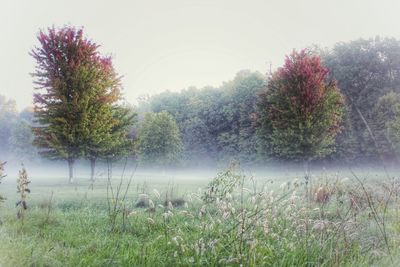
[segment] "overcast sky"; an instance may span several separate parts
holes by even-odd
[[[265,1],[259,0],[144,0],[140,1],[104,0],[34,0],[0,0],[0,94],[16,100],[19,109],[31,105],[33,90],[32,77],[28,74],[34,71],[34,60],[27,54],[37,43],[36,36],[39,30],[51,26],[73,25],[79,27],[83,25],[87,36],[102,46],[100,52],[113,55],[114,65],[118,73],[123,75],[124,95],[129,102],[134,103],[137,97],[144,94],[152,94],[169,89],[175,91],[192,86],[218,85],[233,78],[236,72],[243,69],[257,70],[266,73],[271,62],[273,67],[279,67],[283,62],[284,56],[294,48],[299,49],[315,44],[330,48],[335,42],[378,36],[400,38],[400,1],[392,0],[339,0]]]

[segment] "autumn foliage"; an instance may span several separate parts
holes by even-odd
[[[38,37],[39,45],[30,52],[36,62],[36,70],[33,74],[37,91],[34,96],[35,116],[37,125],[34,129],[35,137],[35,143],[40,149],[41,154],[52,159],[63,159],[68,161],[70,169],[70,180],[72,180],[72,165],[77,158],[84,157],[93,160],[107,153],[123,143],[124,134],[119,133],[115,134],[115,129],[120,128],[121,120],[116,117],[117,102],[120,98],[120,78],[114,70],[110,57],[101,55],[98,51],[99,46],[84,36],[82,29],[76,29],[72,27],[54,28],[39,32]]]
[[[288,159],[306,160],[325,156],[334,151],[335,136],[340,132],[344,101],[335,81],[327,81],[328,69],[321,64],[320,58],[306,51],[306,49],[299,52],[294,51],[291,55],[286,57],[284,65],[272,74],[265,89],[259,96],[257,121],[258,121],[261,151],[269,156]]]

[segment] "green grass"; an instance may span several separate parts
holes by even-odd
[[[116,223],[111,223],[107,199],[106,180],[97,180],[92,189],[87,179],[79,179],[77,185],[69,185],[61,181],[42,181],[36,185],[32,183],[32,193],[28,198],[29,208],[23,221],[17,219],[14,204],[16,197],[12,192],[12,183],[2,184],[1,191],[7,190],[7,200],[0,208],[0,217],[3,223],[0,227],[0,266],[240,266],[339,266],[396,266],[398,261],[395,256],[400,244],[400,224],[397,210],[400,203],[393,195],[387,208],[383,207],[379,199],[387,197],[387,191],[371,179],[365,183],[366,193],[373,201],[373,205],[369,207],[357,181],[335,182],[334,175],[329,174],[325,177],[313,180],[315,184],[327,184],[333,190],[328,204],[317,203],[306,198],[304,184],[281,186],[283,178],[272,182],[265,178],[259,178],[256,183],[246,178],[236,183],[234,192],[214,197],[219,199],[210,203],[202,201],[202,197],[206,190],[207,180],[199,180],[185,183],[180,180],[160,180],[156,178],[136,177],[124,201],[117,202]],[[145,192],[155,204],[155,211],[134,207],[139,195]],[[173,208],[161,207],[166,197],[183,197],[187,202],[186,206]],[[385,216],[385,229],[388,240],[388,248],[379,229],[382,223],[370,214],[374,209],[378,216]],[[350,210],[351,200],[355,193],[360,194],[360,210]],[[223,189],[231,175],[223,174],[215,188]],[[113,179],[114,191],[118,183],[119,179]],[[153,189],[160,191],[159,198]],[[397,189],[397,184],[393,184],[392,189]]]

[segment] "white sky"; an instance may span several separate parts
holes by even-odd
[[[233,78],[236,72],[242,69],[258,70],[265,74],[269,68],[270,61],[275,68],[283,63],[284,55],[290,53],[293,48],[300,49],[313,44],[331,47],[335,42],[346,41],[362,37],[369,38],[377,35],[400,38],[400,1],[392,0],[371,1],[367,0],[282,0],[278,1],[258,0],[144,0],[140,1],[104,0],[25,0],[0,0],[0,94],[16,100],[19,109],[31,105],[33,90],[32,77],[28,74],[34,71],[34,60],[27,54],[37,43],[36,36],[39,30],[53,25],[58,26],[66,25],[84,26],[86,35],[102,46],[101,52],[113,55],[115,67],[118,73],[123,75],[124,95],[129,102],[134,103],[137,97],[144,94],[152,94],[169,89],[174,91],[193,86],[218,85]]]

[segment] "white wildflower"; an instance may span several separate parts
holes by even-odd
[[[137,211],[131,211],[128,215],[128,217],[132,217],[136,215],[137,213]]]
[[[149,207],[150,209],[154,209],[155,207],[154,203],[150,198],[149,201]]]
[[[162,216],[165,218],[163,219],[167,219],[173,217],[174,214],[170,211],[168,209],[168,211],[162,214]]]
[[[160,194],[158,190],[157,189],[153,189],[153,192],[157,199],[160,199]]]

